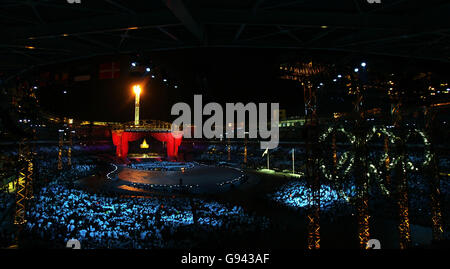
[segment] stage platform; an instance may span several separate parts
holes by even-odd
[[[214,192],[226,190],[233,184],[238,185],[244,178],[244,174],[239,168],[209,166],[200,164],[191,164],[183,171],[180,169],[176,171],[156,171],[150,170],[137,169],[125,167],[121,167],[117,177],[118,177],[118,181],[122,181],[126,184],[130,184],[135,187],[150,190],[187,189],[191,192]]]

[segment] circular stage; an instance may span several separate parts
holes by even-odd
[[[120,182],[138,189],[147,190],[174,191],[188,190],[194,193],[224,191],[245,181],[246,177],[239,168],[210,166],[194,163],[187,163],[182,165],[178,164],[170,165],[163,168],[164,171],[157,171],[162,168],[155,169],[154,163],[149,163],[148,167],[144,164],[140,164],[132,168],[123,166],[119,168],[117,176],[118,182]]]

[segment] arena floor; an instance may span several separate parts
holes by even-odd
[[[240,178],[243,174],[239,169],[224,167],[218,167],[196,164],[193,168],[185,170],[184,172],[180,171],[153,171],[141,170],[123,167],[118,174],[119,181],[151,185],[178,185],[182,179],[182,185],[195,185],[202,191],[211,191],[220,190],[218,184],[233,180]],[[225,184],[222,188],[226,188]]]

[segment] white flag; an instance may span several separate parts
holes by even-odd
[[[268,155],[268,147],[264,152],[262,156],[262,157],[266,155],[267,153]]]

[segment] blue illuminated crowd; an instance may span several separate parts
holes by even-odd
[[[347,189],[338,189],[336,185],[329,181],[323,181],[320,190],[320,203],[321,217],[325,217],[332,220],[337,217],[356,214],[356,207],[358,200],[356,185],[356,179],[353,174],[346,177],[349,183]],[[417,171],[412,171],[407,174],[407,182],[409,215],[412,223],[424,226],[429,226],[431,219],[431,186],[429,180],[430,175]],[[275,193],[268,194],[269,198],[281,205],[286,206],[300,212],[305,212],[310,207],[309,200],[311,197],[311,190],[304,180],[293,180],[281,186]],[[390,193],[383,193],[378,182],[372,179],[369,186],[369,206],[373,214],[389,219],[397,219],[398,215],[398,207],[395,202],[398,200],[397,184],[391,185],[384,182]],[[439,198],[441,202],[441,210],[446,232],[448,227],[449,217],[446,213],[448,210],[448,203],[450,200],[450,182],[447,180],[441,180],[439,186]],[[393,173],[392,181],[398,180]],[[449,237],[447,232],[444,236]]]
[[[41,145],[34,148],[37,153],[34,160],[33,178],[35,179],[33,183],[33,189],[37,190],[51,182],[59,182],[68,185],[73,185],[75,180],[88,176],[97,171],[97,166],[90,156],[82,156],[76,153],[82,150],[79,146],[75,147],[73,153],[78,155],[72,157],[72,162],[71,169],[64,169],[60,171],[57,168],[57,164],[58,160],[56,156],[57,147],[53,146],[45,146]],[[13,219],[15,199],[15,190],[11,194],[9,190],[3,190],[0,194],[0,247],[6,247],[11,245],[14,241],[15,233],[12,232],[11,220]],[[10,159],[13,159],[17,157],[17,149],[5,150],[2,154]],[[68,162],[67,157],[62,158],[64,167],[66,167]],[[95,150],[102,150],[102,147],[96,147]],[[39,195],[35,193],[35,198]],[[16,183],[15,181],[14,181],[14,188]]]
[[[132,162],[127,165],[130,168],[142,170],[148,170],[169,171],[178,171],[183,168],[184,169],[188,169],[193,167],[192,163],[171,162],[163,161],[156,161],[154,162]]]
[[[283,186],[274,194],[270,195],[272,199],[287,206],[298,209],[299,208],[303,208],[308,206],[308,201],[311,195],[311,190],[304,181],[291,181]],[[345,202],[345,197],[340,197],[337,191],[326,185],[321,185],[320,192],[320,205],[323,210],[338,202]]]
[[[6,210],[7,209],[14,203],[14,199],[15,195],[12,193],[3,192],[1,193],[0,194],[0,220],[1,218],[1,217]]]
[[[139,249],[188,248],[199,247],[200,242],[214,242],[220,238],[234,237],[239,238],[248,233],[253,234],[271,230],[272,224],[267,217],[250,214],[240,206],[222,203],[206,198],[195,198],[190,195],[170,195],[135,198],[125,197],[118,193],[91,193],[85,190],[78,189],[73,185],[74,181],[97,172],[99,166],[88,156],[74,156],[71,169],[57,170],[57,159],[51,155],[54,150],[44,150],[39,154],[44,157],[38,160],[35,171],[41,179],[35,189],[35,198],[27,203],[27,221],[23,235],[30,242],[45,242],[46,246],[52,248],[63,248],[68,240],[73,238],[80,240],[82,248],[134,248]],[[345,180],[343,192],[330,182],[321,180],[321,218],[333,219],[340,216],[349,216],[355,213],[356,190],[353,183],[357,180],[351,172]],[[427,174],[419,170],[412,170],[407,172],[408,182],[408,198],[411,222],[429,226],[430,216],[430,188]],[[300,178],[288,182],[268,195],[275,205],[294,209],[298,213],[306,212],[311,192],[304,179]],[[369,207],[383,210],[370,211],[391,218],[398,218],[398,209],[395,203],[395,188],[389,188],[393,192],[391,197],[381,194],[379,186],[376,180],[371,179]],[[450,190],[449,180],[441,180],[441,195],[444,223],[450,223],[447,215]],[[6,212],[14,202],[14,195],[3,192],[0,196],[0,213]],[[0,224],[0,248],[8,245],[14,240],[14,234],[7,232]],[[409,157],[413,164],[423,163],[424,159],[420,153]],[[449,158],[439,158],[439,167],[450,167]],[[281,149],[278,153],[288,156],[280,161],[289,164],[289,153],[287,149]],[[252,158],[262,160],[259,151],[255,151]],[[141,169],[141,164],[134,163],[129,167]],[[160,169],[165,163],[156,163],[153,168]],[[372,159],[381,152],[370,152]],[[68,159],[63,159],[65,166]],[[272,161],[274,166],[279,163]],[[136,187],[146,188],[137,184]]]
[[[266,218],[256,217],[246,214],[242,208],[236,206],[230,207],[214,202],[209,202],[196,199],[192,201],[188,198],[173,197],[159,198],[123,198],[116,196],[110,197],[87,193],[81,190],[71,189],[56,183],[52,183],[47,187],[43,188],[28,211],[28,221],[26,227],[29,236],[41,239],[48,242],[53,242],[60,247],[71,238],[79,239],[84,248],[178,248],[195,246],[195,240],[187,240],[192,236],[201,236],[203,229],[207,232],[216,232],[225,231],[230,235],[237,235],[241,233],[252,232],[268,228],[269,222]]]

